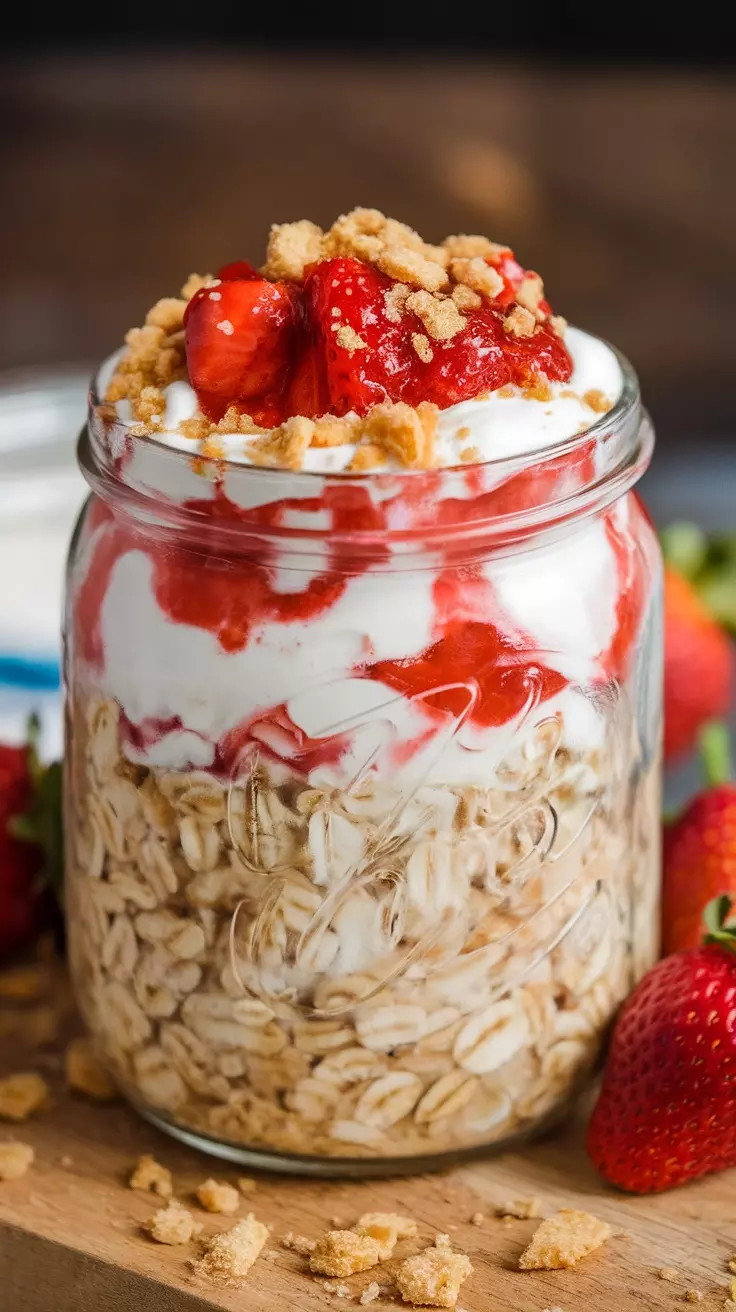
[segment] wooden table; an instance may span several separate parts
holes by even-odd
[[[608,70],[589,65],[527,68],[457,56],[387,59],[120,51],[16,58],[0,69],[0,174],[3,180],[0,253],[0,368],[101,357],[160,295],[177,288],[186,274],[241,256],[259,259],[270,222],[309,216],[324,224],[355,203],[375,205],[418,226],[430,240],[460,229],[512,241],[523,259],[542,270],[558,311],[616,341],[634,360],[663,435],[732,431],[734,422],[732,321],[736,287],[736,172],[736,87],[726,74]]]
[[[0,1138],[16,1137],[35,1146],[36,1160],[24,1178],[0,1184],[0,1309],[7,1312],[211,1312],[214,1308],[242,1312],[324,1312],[326,1307],[357,1308],[357,1295],[373,1277],[388,1284],[396,1261],[345,1281],[352,1293],[343,1300],[328,1294],[308,1272],[306,1260],[278,1243],[288,1230],[314,1238],[337,1217],[348,1226],[365,1210],[393,1210],[416,1218],[424,1245],[439,1231],[449,1232],[454,1247],[469,1254],[475,1271],[461,1291],[459,1306],[469,1312],[536,1312],[558,1307],[568,1312],[637,1312],[640,1308],[676,1312],[689,1288],[703,1291],[702,1312],[723,1308],[731,1277],[727,1265],[736,1250],[736,1173],[728,1173],[657,1198],[629,1198],[603,1186],[588,1163],[581,1145],[582,1119],[534,1146],[437,1175],[356,1183],[259,1176],[256,1193],[240,1205],[273,1227],[271,1241],[240,1290],[220,1291],[193,1279],[188,1264],[197,1247],[167,1248],[152,1243],[139,1227],[161,1201],[125,1187],[128,1172],[140,1153],[149,1152],[173,1171],[176,1194],[187,1204],[196,1185],[209,1175],[232,1181],[245,1172],[183,1147],[148,1126],[122,1104],[98,1105],[65,1091],[59,1049],[24,1050],[19,1030],[0,1050],[0,1073],[41,1068],[52,1086],[55,1105],[19,1127],[0,1126]],[[539,1222],[532,1220],[503,1221],[494,1215],[496,1203],[537,1197],[545,1215],[564,1205],[586,1209],[613,1224],[616,1236],[572,1271],[518,1272],[518,1257]],[[192,1203],[208,1234],[231,1224],[230,1219],[203,1213]],[[398,1312],[399,1305],[388,1295],[374,1305],[378,1312]],[[678,1270],[677,1280],[665,1283],[657,1273],[668,1266]],[[398,1250],[403,1257],[422,1245],[404,1242]],[[479,1226],[470,1221],[479,1210],[485,1217]]]

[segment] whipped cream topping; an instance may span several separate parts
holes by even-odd
[[[550,398],[542,400],[524,393],[519,387],[506,387],[484,399],[461,402],[440,412],[435,447],[438,467],[452,467],[463,464],[478,464],[553,446],[595,423],[602,415],[585,398],[594,394],[613,405],[622,391],[623,379],[617,356],[606,343],[578,329],[568,328],[565,340],[574,364],[571,380],[549,384]],[[166,401],[163,429],[153,436],[164,445],[198,454],[202,443],[186,437],[177,427],[199,411],[195,390],[186,382],[178,381],[165,388]],[[353,458],[357,446],[347,443],[339,446],[307,449],[302,468],[308,472],[329,474],[345,471]],[[217,434],[223,457],[236,463],[249,464],[249,439],[241,434]],[[116,406],[119,421],[127,425],[134,423],[129,402],[120,400]],[[113,368],[109,361],[101,372],[99,382],[102,392]],[[402,468],[396,460],[375,470],[381,473]]]

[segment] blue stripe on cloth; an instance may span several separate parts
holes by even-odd
[[[28,658],[16,655],[0,653],[0,686],[37,690],[57,690],[60,686],[60,668],[58,660],[38,658]]]

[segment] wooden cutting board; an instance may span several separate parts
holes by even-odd
[[[0,1072],[40,1069],[53,1089],[54,1105],[20,1126],[0,1125],[0,1139],[15,1137],[33,1145],[37,1158],[24,1179],[0,1183],[0,1312],[211,1312],[212,1308],[256,1312],[324,1312],[326,1307],[359,1307],[358,1294],[373,1278],[388,1285],[397,1261],[344,1281],[351,1293],[340,1300],[309,1275],[306,1260],[278,1243],[287,1231],[314,1238],[337,1217],[347,1226],[366,1210],[396,1211],[415,1217],[425,1244],[439,1231],[449,1232],[454,1246],[470,1256],[475,1271],[460,1292],[459,1306],[469,1312],[541,1312],[545,1309],[605,1312],[686,1307],[688,1290],[701,1290],[703,1312],[723,1308],[731,1279],[727,1264],[736,1252],[736,1171],[657,1198],[631,1199],[603,1186],[586,1160],[582,1145],[582,1116],[543,1142],[438,1175],[354,1183],[259,1175],[256,1193],[240,1207],[272,1226],[272,1240],[240,1290],[220,1291],[194,1279],[187,1264],[197,1247],[167,1248],[154,1244],[139,1229],[158,1201],[125,1187],[129,1171],[139,1153],[150,1152],[173,1171],[176,1194],[187,1203],[196,1185],[209,1175],[232,1181],[246,1172],[181,1146],[147,1125],[121,1103],[100,1106],[65,1090],[60,1047],[28,1048],[19,1028],[10,1024],[0,1048]],[[497,1218],[495,1204],[536,1196],[545,1215],[564,1205],[585,1209],[612,1223],[617,1236],[572,1271],[518,1272],[518,1257],[539,1222]],[[230,1218],[209,1216],[192,1203],[208,1235],[232,1223]],[[387,1295],[371,1306],[382,1312],[403,1306]],[[677,1279],[667,1283],[657,1273],[668,1266],[678,1271]],[[398,1246],[402,1258],[423,1245],[412,1241]],[[479,1226],[469,1219],[480,1211],[485,1218]]]

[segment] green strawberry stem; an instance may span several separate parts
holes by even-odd
[[[728,729],[722,722],[714,721],[704,726],[699,737],[700,755],[708,787],[715,787],[727,783],[733,776],[733,763]]]
[[[723,894],[707,903],[703,913],[703,921],[707,932],[704,936],[704,944],[716,944],[723,947],[732,952],[736,952],[736,924],[727,924],[733,905],[730,896]]]
[[[40,874],[41,882],[52,889],[59,901],[63,901],[63,838],[61,790],[62,786],[62,767],[59,761],[44,765],[39,756],[38,747],[40,723],[35,713],[29,718],[27,734],[28,769],[33,791],[30,805],[25,814],[12,817],[9,826],[10,832],[20,840],[38,845],[43,851],[43,862]]]

